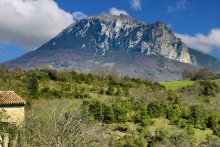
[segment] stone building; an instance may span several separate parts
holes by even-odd
[[[16,125],[17,127],[22,126],[25,116],[24,105],[25,107],[25,101],[13,91],[0,91],[0,109],[5,115],[4,117],[0,118],[0,121],[6,123],[10,125]],[[2,133],[0,130],[0,147],[6,147],[11,146],[15,147],[16,146],[16,142],[10,138],[10,134],[7,134],[9,133],[3,131]]]
[[[8,115],[7,119],[4,119],[0,121],[8,122],[10,124],[15,124],[17,126],[21,125],[24,121],[25,112],[24,111],[25,101],[13,91],[0,91],[0,109],[6,112],[7,117]]]

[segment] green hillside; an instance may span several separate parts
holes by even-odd
[[[212,81],[186,81],[164,82],[160,83],[126,77],[119,77],[109,75],[103,71],[98,74],[84,74],[71,71],[56,71],[47,69],[43,70],[22,71],[18,69],[14,71],[8,71],[1,68],[0,77],[0,90],[13,90],[27,101],[25,129],[18,129],[13,132],[18,135],[19,143],[24,145],[33,146],[52,146],[61,143],[65,146],[72,146],[70,145],[82,146],[144,146],[148,145],[159,146],[163,145],[168,146],[204,146],[220,145],[220,108],[219,98],[220,88],[218,82]],[[6,128],[0,123],[1,129],[10,131],[10,129]]]

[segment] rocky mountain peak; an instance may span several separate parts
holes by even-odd
[[[145,55],[156,55],[163,56],[169,59],[176,60],[185,63],[196,64],[196,59],[189,54],[187,46],[178,38],[173,34],[171,30],[167,27],[165,23],[158,21],[154,23],[148,23],[141,21],[136,20],[129,16],[125,15],[120,15],[118,16],[114,15],[102,14],[97,16],[92,16],[86,19],[79,20],[71,25],[57,36],[44,45],[39,48],[39,50],[65,49],[87,48],[94,52],[94,55],[99,55],[104,56],[112,53],[116,51],[139,52]]]
[[[111,21],[120,20],[127,21],[131,21],[131,22],[136,20],[131,17],[127,15],[122,14],[118,15],[104,14],[100,14],[100,15],[88,17],[89,20],[96,19],[103,20],[104,21],[108,21],[106,22]]]
[[[181,78],[181,74],[184,69],[197,69],[201,67],[210,67],[220,72],[220,61],[213,57],[189,48],[178,38],[174,34],[169,27],[167,27],[165,23],[158,21],[154,23],[148,23],[134,19],[129,16],[123,15],[118,16],[102,14],[102,15],[89,17],[89,18],[76,21],[51,40],[43,45],[39,48],[13,60],[4,63],[7,67],[12,68],[20,67],[25,69],[42,68],[48,67],[58,69],[72,69],[79,72],[90,72],[109,69],[113,69],[122,76],[139,77],[137,78],[147,77],[156,80],[164,81],[165,80],[177,80]]]

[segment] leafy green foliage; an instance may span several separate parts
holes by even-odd
[[[201,88],[201,94],[205,96],[215,96],[219,91],[219,86],[216,82],[206,81],[200,81],[199,84],[201,86],[200,90]]]
[[[30,78],[28,82],[28,87],[30,94],[28,94],[34,98],[36,98],[36,97],[38,93],[39,85],[38,78],[36,74],[37,73],[33,73]]]
[[[147,109],[148,113],[150,117],[155,118],[162,116],[163,116],[164,112],[164,110],[162,104],[158,101],[153,101],[149,103]]]
[[[194,93],[195,94],[198,96],[212,97],[219,93],[219,88],[220,88],[218,84],[214,81],[199,81],[197,82],[192,85],[185,87],[182,88],[181,91],[182,92]]]
[[[37,70],[29,71],[20,71],[22,70],[10,71],[4,70],[0,75],[0,90],[14,90],[20,95],[24,97],[29,103],[28,109],[32,109],[31,105],[36,97],[38,100],[47,99],[51,101],[59,99],[61,101],[66,98],[71,101],[84,102],[83,108],[87,111],[87,117],[95,120],[101,122],[105,130],[111,132],[108,134],[113,134],[120,139],[113,140],[112,146],[146,146],[146,144],[158,145],[163,144],[167,146],[178,145],[189,146],[190,142],[186,145],[184,143],[192,141],[187,137],[189,136],[193,138],[198,134],[198,130],[202,131],[207,130],[211,131],[211,136],[205,140],[205,144],[211,144],[210,140],[218,143],[218,141],[220,134],[220,115],[216,112],[209,108],[205,107],[207,103],[213,102],[214,97],[217,101],[219,90],[219,84],[215,81],[200,81],[192,82],[191,85],[181,88],[181,90],[175,91],[166,90],[164,86],[157,82],[152,82],[148,80],[144,80],[127,77],[122,78],[111,76],[103,76],[91,74],[83,74],[72,71]],[[170,132],[166,129],[157,126],[154,132],[145,131],[154,125],[154,119],[161,119],[159,118],[166,119],[169,123],[169,124],[179,129],[177,133]],[[183,96],[185,92],[191,97],[190,101],[186,102]],[[212,138],[215,134],[218,140]],[[218,104],[217,102],[214,108],[217,108]],[[117,136],[117,132],[121,132],[122,133]],[[191,101],[196,101],[196,103],[191,103]],[[186,81],[186,85],[190,83]],[[203,98],[203,102],[199,100]]]

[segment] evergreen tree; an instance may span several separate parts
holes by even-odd
[[[110,85],[107,90],[106,93],[108,95],[113,96],[115,94],[114,91],[114,87],[111,85]]]
[[[39,83],[37,75],[35,73],[33,74],[32,74],[29,80],[28,86],[29,94],[31,97],[36,98],[38,93],[39,85]]]

